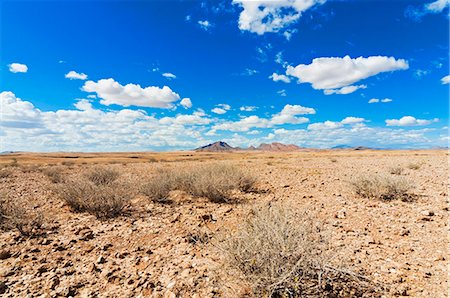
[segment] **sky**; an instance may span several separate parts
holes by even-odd
[[[127,1],[0,1],[0,151],[163,151],[192,149],[221,139],[233,146],[246,147],[262,143],[279,142],[305,147],[330,148],[337,146],[365,146],[377,148],[431,148],[448,145],[449,83],[449,0],[425,1],[349,1],[315,0]]]

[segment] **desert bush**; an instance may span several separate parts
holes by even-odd
[[[5,178],[11,177],[13,173],[13,171],[11,169],[7,168],[2,168],[4,169],[0,169],[0,179]]]
[[[61,162],[61,165],[70,167],[71,166],[75,165],[76,164],[72,161],[65,161]]]
[[[252,214],[231,236],[227,233],[225,240],[221,241],[218,246],[224,254],[224,264],[239,273],[252,289],[256,297],[339,297],[338,293],[342,297],[350,297],[351,291],[364,291],[365,283],[350,272],[331,265],[332,258],[336,255],[331,249],[329,235],[325,230],[323,224],[304,211],[299,214],[294,213],[291,209],[278,204],[274,204],[253,210]]]
[[[17,229],[22,236],[37,236],[42,234],[43,230],[43,214],[36,209],[32,208],[26,204],[23,200],[17,199],[8,198],[5,194],[0,194],[0,227],[5,230]]]
[[[335,158],[331,158],[330,161],[334,163],[338,162],[337,161],[337,159]]]
[[[102,185],[107,185],[113,183],[120,175],[120,173],[116,170],[109,167],[96,167],[85,173],[86,178],[87,178],[97,186]]]
[[[402,167],[398,166],[399,167],[393,167],[389,169],[389,172],[394,175],[400,175],[402,174],[404,169]]]
[[[62,169],[58,167],[50,167],[43,169],[42,173],[43,172],[53,183],[60,183],[64,181],[64,177],[62,173]]]
[[[113,182],[106,184],[97,184],[93,182],[82,179],[74,179],[65,182],[59,186],[57,190],[61,198],[76,212],[87,212],[94,215],[98,218],[111,218],[116,217],[124,213],[124,209],[128,204],[133,194],[133,193],[128,185]]]
[[[153,202],[166,203],[170,202],[169,195],[172,190],[176,190],[179,186],[181,182],[181,177],[180,173],[173,170],[164,169],[160,169],[157,173],[155,178],[143,184],[140,189],[140,192],[150,198]]]
[[[154,201],[163,202],[167,202],[170,191],[175,190],[180,190],[185,192],[194,197],[204,197],[213,202],[224,202],[229,199],[233,190],[248,191],[252,189],[257,179],[234,166],[222,164],[210,164],[208,165],[203,165],[191,168],[187,170],[171,169],[159,170],[155,178],[141,186],[141,192]]]
[[[412,170],[416,170],[420,169],[421,165],[420,163],[409,163],[407,167]]]
[[[358,195],[364,198],[378,199],[390,201],[391,200],[397,200],[408,201],[412,200],[414,196],[411,192],[413,188],[412,183],[404,177],[400,177],[379,175],[369,175],[356,178],[351,182],[354,192]]]

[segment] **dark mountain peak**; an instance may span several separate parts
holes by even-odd
[[[233,147],[232,147],[225,142],[221,141],[218,141],[195,149],[195,151],[207,151],[214,152],[231,151],[237,149]]]

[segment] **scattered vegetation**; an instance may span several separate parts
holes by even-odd
[[[71,161],[65,161],[61,162],[61,165],[70,167],[71,166],[75,165],[75,163]]]
[[[402,174],[404,169],[402,167],[398,166],[396,167],[394,167],[390,168],[389,172],[394,175],[400,175]]]
[[[9,198],[4,194],[0,194],[0,227],[5,230],[17,229],[22,236],[37,236],[42,234],[43,228],[43,215],[37,209],[28,207],[23,200]]]
[[[132,196],[132,192],[129,186],[127,185],[114,182],[100,184],[84,179],[74,179],[65,182],[58,187],[58,192],[61,198],[76,212],[87,212],[94,215],[98,218],[111,218],[116,217],[124,213],[124,210]]]
[[[354,192],[358,195],[364,198],[379,199],[389,201],[394,200],[411,201],[416,197],[411,192],[413,188],[412,183],[404,177],[400,177],[380,175],[369,175],[365,176],[362,176],[355,179],[351,182]]]
[[[64,181],[64,177],[62,174],[62,169],[59,167],[49,167],[42,170],[42,172],[54,183],[60,183]]]
[[[410,163],[407,167],[412,170],[417,170],[421,168],[421,164],[419,163]]]
[[[120,174],[118,171],[109,167],[96,167],[85,173],[86,178],[98,186],[103,185],[107,185],[111,184],[115,181],[116,181]]]
[[[0,169],[0,179],[7,178],[12,176],[13,172],[11,169],[7,168],[2,168],[4,169]]]
[[[238,228],[238,230],[219,244],[220,249],[225,253],[225,264],[238,272],[238,276],[243,276],[257,297],[355,297],[368,290],[368,285],[363,277],[331,265],[331,261],[335,254],[331,249],[329,236],[324,230],[324,226],[306,212],[295,214],[291,209],[277,204],[273,204],[258,209],[254,209],[250,218]]]
[[[159,202],[167,202],[170,191],[177,190],[183,191],[195,197],[204,197],[213,202],[225,202],[229,200],[233,190],[248,191],[252,189],[256,181],[256,178],[244,172],[235,166],[220,164],[209,164],[199,166],[186,170],[172,169],[160,170],[154,179],[144,184],[141,189],[142,193],[154,201]]]
[[[336,163],[337,161],[337,159],[333,158],[332,158],[329,160],[333,163]]]

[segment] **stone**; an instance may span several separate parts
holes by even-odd
[[[101,256],[97,259],[96,263],[99,264],[103,264],[107,261],[106,260],[103,256]]]
[[[10,251],[8,250],[4,250],[0,251],[0,260],[4,260],[10,258],[12,255]]]

